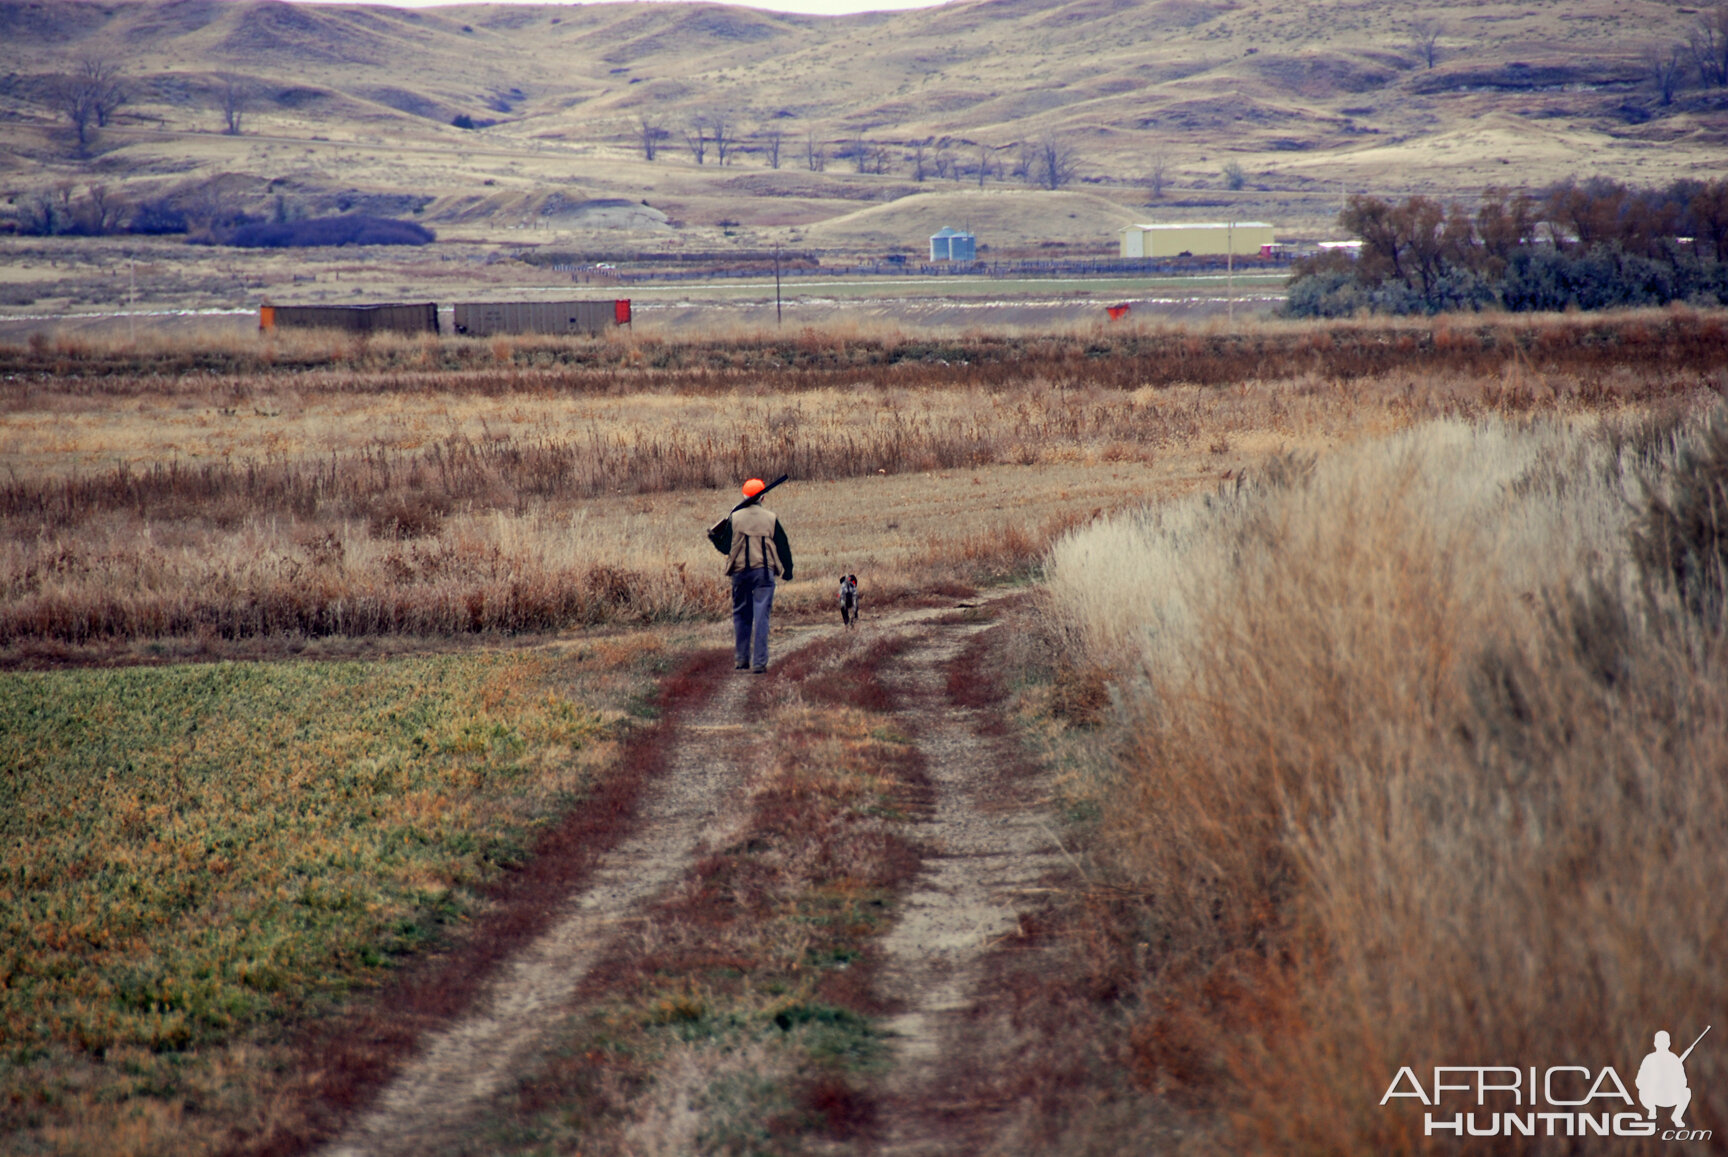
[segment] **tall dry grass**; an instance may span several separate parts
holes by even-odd
[[[179,637],[237,640],[264,637],[456,636],[474,633],[512,634],[615,621],[647,622],[718,616],[726,607],[720,583],[671,559],[622,552],[575,518],[459,516],[447,520],[418,505],[389,512],[383,522],[252,516],[231,528],[119,519],[83,527],[73,536],[1,544],[0,646],[45,641],[70,644]]]
[[[1285,460],[1261,482],[1108,521],[1068,536],[1052,553],[1048,613],[1060,645],[1110,672],[1121,726],[1117,756],[1078,787],[1100,803],[1100,881],[1129,896],[1122,935],[1142,945],[1130,1050],[1143,1081],[1208,1109],[1229,1146],[1255,1152],[1415,1152],[1455,1148],[1445,1136],[1425,1137],[1420,1106],[1378,1102],[1401,1065],[1430,1082],[1433,1065],[1613,1065],[1629,1087],[1657,1028],[1689,1041],[1728,1003],[1728,862],[1719,853],[1728,818],[1728,649],[1718,604],[1688,600],[1657,567],[1639,568],[1631,546],[1666,528],[1639,478],[1673,503],[1703,487],[1728,498],[1728,429],[1717,428],[1717,457],[1680,471],[1667,425],[1596,428],[1545,421],[1521,426],[1436,424],[1318,461]],[[1701,1049],[1688,1061],[1696,1120],[1719,1124],[1728,1053]],[[1500,1137],[1494,1152],[1570,1152],[1573,1140]],[[1720,519],[1698,556],[1727,551]]]
[[[342,339],[313,333],[244,346],[122,348],[49,341],[0,353],[32,368],[0,384],[0,647],[195,636],[446,634],[540,630],[581,623],[720,613],[700,532],[741,477],[789,473],[808,488],[860,479],[857,490],[824,491],[822,522],[847,529],[817,554],[826,570],[868,571],[876,593],[962,582],[1020,569],[1042,548],[1045,524],[1115,507],[1123,494],[1234,469],[1278,444],[1322,446],[1437,416],[1616,411],[1684,398],[1709,376],[1701,351],[1719,318],[1677,312],[1592,321],[1485,323],[1480,328],[1271,327],[1238,334],[1153,331],[919,342],[830,334],[673,344],[634,339]],[[1045,470],[1055,498],[995,485],[1003,469]],[[941,493],[893,492],[880,482],[924,473]],[[670,519],[654,530],[619,526],[624,505],[640,520]],[[1497,365],[1491,375],[1435,367]],[[965,516],[936,526],[927,511]]]

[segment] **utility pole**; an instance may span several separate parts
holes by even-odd
[[[1233,229],[1234,223],[1233,218],[1227,223],[1227,327],[1233,331],[1234,294],[1233,287],[1233,258],[1234,254],[1233,239]]]

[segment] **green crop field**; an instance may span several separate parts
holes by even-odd
[[[474,909],[480,886],[523,857],[537,828],[579,802],[611,743],[607,717],[550,687],[582,659],[532,652],[423,657],[369,663],[227,664],[0,675],[0,946],[0,1129],[119,1129],[130,1112],[158,1114],[181,1105],[250,1099],[271,1066],[235,1056],[238,1041],[268,1041],[270,1025],[315,1013],[348,990],[377,982],[393,955],[440,937],[440,926]]]

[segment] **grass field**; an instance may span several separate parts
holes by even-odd
[[[1256,326],[1235,333],[1133,327],[1107,333],[931,339],[807,331],[789,338],[407,340],[354,341],[318,334],[195,345],[45,341],[1,349],[0,444],[11,469],[0,489],[0,642],[14,662],[56,661],[57,648],[165,646],[169,655],[251,640],[519,634],[593,622],[671,620],[718,615],[722,597],[702,533],[742,477],[790,473],[799,481],[776,496],[802,563],[787,609],[822,606],[831,574],[859,572],[880,599],[1026,565],[1054,527],[1243,468],[1277,448],[1314,450],[1430,417],[1514,414],[1554,408],[1602,413],[1663,403],[1720,376],[1718,317],[1672,310],[1613,319]]]
[[[371,663],[233,664],[0,675],[0,924],[1,1103],[7,1133],[59,1153],[159,1152],[170,1130],[178,1153],[221,1152],[232,1133],[268,1132],[284,1066],[295,1064],[293,1030],[328,1014],[352,994],[379,986],[399,959],[460,936],[504,874],[522,866],[546,824],[583,804],[613,761],[644,678],[660,660],[659,638],[642,635],[574,650],[437,656]]]

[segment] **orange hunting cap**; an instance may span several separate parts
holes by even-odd
[[[767,488],[765,482],[758,478],[752,478],[743,483],[742,493],[745,498],[751,498],[761,493]]]

